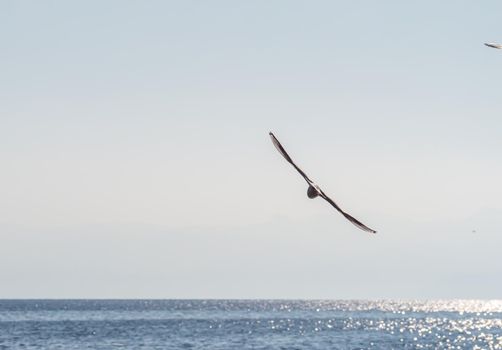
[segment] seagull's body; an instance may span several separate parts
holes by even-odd
[[[487,43],[483,44],[489,47],[498,49],[502,49],[502,45],[501,44],[491,43]]]
[[[274,145],[281,154],[300,174],[305,180],[309,186],[307,190],[307,196],[312,199],[317,197],[321,197],[329,203],[337,210],[346,218],[356,226],[361,229],[368,232],[376,233],[376,231],[368,227],[347,213],[342,210],[336,203],[323,192],[320,187],[311,180],[308,177],[292,160],[278,140],[271,131],[269,134],[271,138]]]

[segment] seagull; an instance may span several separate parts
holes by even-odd
[[[483,44],[489,47],[498,49],[502,49],[502,45],[501,44],[491,43],[487,43]]]
[[[320,187],[313,182],[293,161],[287,153],[279,141],[271,131],[269,134],[275,147],[281,154],[300,174],[304,178],[308,185],[307,196],[312,199],[319,196],[325,200],[329,203],[337,210],[347,219],[359,228],[365,231],[372,233],[376,233],[376,231],[368,227],[347,213],[342,210],[336,203],[323,192]]]

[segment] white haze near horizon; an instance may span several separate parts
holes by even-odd
[[[502,2],[428,1],[413,4],[394,1],[283,1],[147,2],[119,1],[73,3],[61,1],[7,1],[0,4],[1,71],[0,88],[0,286],[0,298],[500,298],[502,294],[500,251],[502,244],[501,163],[502,51],[486,48],[484,42],[502,40]],[[321,200],[308,200],[304,181],[278,154],[267,135],[272,129],[296,162],[343,208],[379,233],[375,237],[357,229]]]

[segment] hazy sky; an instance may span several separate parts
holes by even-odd
[[[189,1],[6,1],[0,2],[0,298],[501,298],[502,194],[502,51],[483,47],[484,42],[502,42],[502,2],[498,1]],[[379,233],[374,236],[359,230],[320,199],[308,200],[304,181],[276,151],[267,135],[272,129],[296,162],[343,208]]]

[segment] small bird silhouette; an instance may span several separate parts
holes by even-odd
[[[502,45],[501,44],[491,43],[487,43],[483,44],[489,47],[498,49],[502,49]]]

